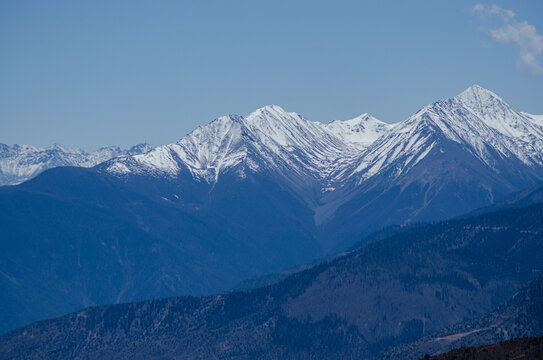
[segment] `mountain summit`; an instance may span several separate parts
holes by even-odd
[[[535,117],[516,111],[495,94],[478,86],[472,86],[455,97],[438,101],[424,107],[380,136],[360,154],[355,162],[348,163],[344,169],[336,174],[333,187],[337,189],[336,194],[327,194],[316,211],[316,220],[322,227],[335,229],[348,228],[340,238],[347,238],[356,230],[345,225],[358,223],[359,234],[388,225],[406,222],[437,220],[467,212],[498,200],[511,192],[526,188],[543,178],[543,126],[534,121]],[[325,232],[327,238],[338,238],[331,233]]]
[[[398,175],[404,173],[430,154],[431,150],[441,142],[450,140],[460,145],[488,166],[495,168],[500,161],[507,159],[518,161],[527,165],[543,165],[543,126],[536,124],[527,116],[514,110],[494,93],[479,86],[474,85],[453,98],[438,101],[423,108],[407,119],[396,125],[392,131],[374,143],[362,157],[354,172],[361,173],[361,180],[366,179],[392,166]]]
[[[377,119],[369,114],[365,113],[352,119],[343,121],[339,120],[334,121],[326,125],[327,129],[343,140],[344,142],[358,145],[358,147],[366,147],[370,145],[385,132],[395,126],[392,124],[388,124]]]

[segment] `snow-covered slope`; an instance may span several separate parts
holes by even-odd
[[[358,148],[362,149],[370,145],[384,133],[394,127],[394,124],[387,124],[366,113],[352,119],[343,121],[337,120],[326,125],[327,129],[345,142],[352,144]]]
[[[69,149],[57,144],[44,148],[28,145],[12,145],[0,144],[0,185],[14,185],[25,181],[50,168],[61,166],[68,166],[91,167],[115,157],[124,154],[134,155],[144,153],[152,149],[148,144],[139,144],[126,151],[115,146],[104,147],[92,152],[88,153],[80,149]]]
[[[523,112],[521,112],[521,114],[527,117],[532,120],[532,121],[538,125],[542,125],[543,127],[543,115],[536,115],[530,114]]]
[[[360,175],[359,183],[391,167],[396,177],[406,172],[426,157],[442,137],[458,143],[488,167],[495,169],[497,162],[502,159],[515,159],[529,166],[543,166],[543,124],[538,123],[537,117],[515,111],[494,93],[475,84],[454,98],[438,101],[425,107],[393,128],[390,132],[373,143],[363,155],[353,173]]]
[[[208,124],[198,128],[177,142],[150,150],[146,148],[124,151],[114,147],[104,148],[89,154],[77,149],[66,149],[58,145],[45,149],[28,146],[3,146],[0,155],[0,166],[3,184],[21,182],[50,167],[67,165],[92,166],[106,161],[102,166],[107,172],[119,176],[134,174],[174,179],[184,172],[197,181],[215,185],[222,174],[229,173],[244,179],[249,173],[273,174],[297,189],[310,188],[318,194],[328,193],[343,188],[354,179],[358,187],[372,177],[386,174],[387,181],[404,176],[425,158],[436,152],[444,152],[444,142],[451,141],[481,162],[481,166],[497,174],[503,173],[504,160],[530,167],[543,167],[543,117],[515,111],[497,95],[475,84],[455,97],[438,101],[423,108],[402,122],[389,125],[365,113],[353,119],[325,124],[310,121],[298,114],[273,105],[263,107],[246,116],[230,115],[220,117]]]
[[[209,124],[198,128],[176,143],[159,147],[148,153],[131,157],[120,157],[111,161],[106,169],[113,174],[164,174],[175,176],[185,168],[197,179],[213,183],[217,181],[221,173],[234,168],[242,178],[249,171],[271,171],[290,178],[303,177],[318,181],[326,180],[333,171],[343,166],[377,137],[391,127],[366,114],[354,119],[345,121],[336,121],[328,125],[310,121],[293,112],[287,112],[278,106],[270,105],[259,109],[245,117],[234,115],[220,117]]]
[[[543,178],[543,124],[539,124],[536,117],[515,111],[494,93],[478,86],[472,86],[455,97],[438,101],[423,108],[382,135],[360,154],[356,162],[339,172],[332,174],[330,187],[337,190],[326,194],[315,209],[315,221],[317,225],[329,229],[322,234],[323,242],[333,238],[348,239],[363,235],[387,225],[445,219],[465,213],[499,200],[511,193],[532,186]],[[338,245],[332,242],[331,247]]]
[[[515,111],[497,95],[479,86],[474,85],[455,97],[438,101],[423,108],[402,122],[395,124],[386,124],[365,113],[353,119],[325,124],[310,121],[297,114],[273,105],[261,108],[246,116],[231,115],[221,117],[195,130],[176,143],[159,147],[145,154],[119,157],[104,164],[104,169],[113,174],[127,176],[135,174],[176,179],[183,173],[202,183],[216,184],[222,174],[233,174],[242,179],[253,173],[259,173],[275,180],[286,181],[287,188],[303,196],[316,211],[316,224],[325,223],[342,204],[358,197],[352,194],[376,193],[377,184],[395,184],[403,188],[411,183],[421,184],[432,183],[433,196],[443,191],[444,182],[457,182],[462,187],[477,182],[476,176],[488,180],[478,195],[478,200],[459,208],[464,210],[487,202],[539,179],[539,170],[543,168],[543,124],[540,117]],[[415,174],[410,172],[428,157],[434,159],[423,166],[431,167]],[[423,213],[421,208],[412,213],[413,218]],[[449,171],[452,175],[447,178],[437,179]],[[369,179],[376,179],[374,185],[368,185]],[[425,201],[429,203],[433,200],[427,197]],[[370,201],[362,198],[356,201]]]

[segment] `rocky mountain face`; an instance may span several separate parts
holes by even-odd
[[[6,240],[0,244],[0,271],[3,294],[0,305],[9,310],[0,314],[0,329],[6,331],[39,319],[56,316],[88,306],[188,294],[207,295],[230,289],[243,280],[309,262],[351,247],[369,233],[392,224],[400,225],[452,217],[488,204],[510,193],[532,186],[543,177],[541,146],[543,127],[538,117],[517,112],[490,91],[474,86],[456,97],[431,104],[397,125],[388,125],[366,114],[350,120],[321,124],[274,106],[263,107],[246,116],[228,115],[197,129],[176,143],[156,148],[137,155],[121,155],[91,168],[55,168],[17,186],[0,188],[0,236]]]
[[[366,358],[379,357],[384,351],[400,344],[413,341],[464,320],[480,318],[510,298],[527,282],[540,276],[543,270],[543,255],[541,243],[543,231],[543,204],[518,208],[408,230],[290,276],[277,284],[254,290],[204,297],[181,297],[90,308],[57,319],[42,321],[4,335],[0,339],[0,350],[6,359],[17,358],[32,359],[54,357],[60,359],[76,357],[121,359],[198,358],[221,357],[235,359]],[[540,320],[530,317],[531,311],[539,311],[541,284],[539,280],[523,290],[500,310],[484,318],[487,324],[496,324],[506,330],[517,324],[535,325]],[[525,323],[506,319],[526,319]]]
[[[451,326],[424,337],[418,341],[395,348],[388,352],[384,358],[391,359],[408,359],[421,358],[426,354],[433,355],[440,354],[461,347],[485,345],[492,344],[516,338],[535,337],[543,335],[543,278],[541,277],[524,287],[508,301],[487,315]]]
[[[59,144],[55,144],[46,148],[42,148],[29,145],[12,145],[0,144],[0,186],[5,185],[13,185],[21,183],[34,177],[45,170],[56,167],[63,166],[91,167],[115,157],[122,155],[135,155],[142,154],[151,150],[150,144],[138,144],[126,150],[115,146],[104,147],[89,153],[79,149],[69,149],[64,147]]]

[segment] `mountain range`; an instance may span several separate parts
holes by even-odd
[[[365,114],[354,119],[326,124],[308,121],[296,113],[289,113],[277,106],[267,106],[246,116],[226,116],[196,130],[176,143],[157,148],[143,155],[116,158],[102,165],[103,171],[125,179],[136,176],[166,178],[176,183],[185,176],[212,191],[217,184],[243,180],[255,176],[264,175],[285,189],[312,213],[317,240],[325,251],[338,251],[352,243],[355,237],[360,237],[387,225],[409,222],[438,220],[461,214],[496,201],[512,192],[527,188],[543,178],[543,122],[541,117],[515,111],[499,97],[490,91],[475,85],[455,97],[430,104],[400,123],[389,125]],[[156,195],[178,202],[180,194],[163,192]],[[200,202],[188,198],[185,202]]]
[[[32,178],[36,176],[45,170],[56,167],[65,166],[91,167],[115,157],[122,155],[135,155],[145,153],[152,148],[147,144],[139,144],[134,146],[127,150],[114,146],[103,147],[95,151],[89,153],[79,149],[69,149],[57,144],[44,148],[28,145],[8,145],[0,143],[0,186],[5,185],[16,185]]]
[[[0,331],[6,331],[40,319],[57,316],[89,306],[182,295],[208,295],[230,289],[243,280],[305,263],[346,249],[361,241],[367,235],[386,226],[443,220],[492,204],[512,193],[527,189],[543,179],[543,118],[515,111],[493,92],[473,85],[457,96],[430,104],[400,123],[386,124],[367,114],[348,120],[321,124],[274,106],[266,106],[246,116],[232,115],[221,117],[185,136],[177,143],[144,150],[141,154],[117,156],[90,168],[62,167],[47,170],[20,185],[0,188],[0,253],[1,316]]]

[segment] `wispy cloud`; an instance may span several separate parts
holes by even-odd
[[[503,9],[494,4],[487,6],[481,4],[477,4],[472,8],[471,13],[477,15],[481,20],[485,21],[485,29],[495,41],[506,44],[512,43],[517,46],[519,54],[517,65],[520,70],[526,70],[538,75],[543,74],[543,68],[539,60],[540,55],[543,53],[543,36],[537,33],[536,28],[532,25],[525,21],[517,21],[515,13],[511,10]],[[491,22],[494,26],[490,26]]]

